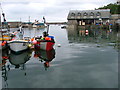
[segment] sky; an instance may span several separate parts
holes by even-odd
[[[43,20],[43,16],[44,16],[47,22],[65,22],[67,21],[67,17],[70,10],[95,10],[93,9],[98,8],[104,6],[108,4],[117,2],[117,0],[0,0],[1,5],[2,9],[0,9],[2,11],[5,13],[6,20],[9,21],[23,21],[27,22],[29,21],[29,17],[30,17],[30,21],[33,22],[35,21],[35,19],[40,21],[41,23]]]

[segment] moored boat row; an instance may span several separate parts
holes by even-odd
[[[1,42],[2,49],[6,47],[6,45],[10,47],[8,48],[12,49],[10,50],[16,52],[20,52],[28,49],[32,47],[32,48],[37,49],[39,49],[40,51],[40,49],[48,51],[53,49],[54,43],[55,45],[54,36],[49,36],[47,32],[43,32],[43,38],[42,36],[38,37],[31,38],[29,37],[25,38],[27,37],[22,38],[18,38],[19,36],[20,31],[17,32],[16,31],[13,35],[9,36],[11,38],[9,39],[4,41],[3,38],[4,40],[3,36],[1,39],[2,43]]]
[[[0,36],[0,46],[1,46],[0,48],[3,49],[8,46],[10,46],[8,47],[12,50],[10,51],[18,52],[23,51],[31,47],[32,45],[34,49],[39,49],[48,50],[46,51],[52,50],[55,43],[54,38],[53,36],[49,36],[48,34],[48,30],[49,26],[48,25],[47,32],[42,33],[44,34],[42,38],[42,35],[40,38],[36,37],[34,38],[30,38],[26,40],[24,37],[24,31],[22,27],[22,25],[20,25],[19,30],[15,31],[17,32],[11,33],[10,32],[10,27],[8,30],[8,24],[5,19],[4,21],[5,24],[6,22],[6,30],[4,30],[5,33],[3,35],[3,31],[1,37],[2,36],[1,38]],[[44,22],[43,23],[38,22],[38,20],[35,20],[35,21],[34,25],[37,27],[47,27],[46,23],[45,22],[46,22],[44,16],[43,18]],[[5,18],[5,14],[4,16],[3,14],[4,20]]]

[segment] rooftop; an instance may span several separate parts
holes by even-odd
[[[110,18],[110,9],[99,9],[97,10],[70,10],[69,14],[68,15],[68,19],[90,19],[95,18],[93,19],[106,18]]]

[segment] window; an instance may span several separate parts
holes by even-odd
[[[81,16],[81,13],[76,14],[79,16]]]
[[[71,16],[75,16],[75,13],[71,13]]]
[[[89,14],[85,12],[83,15],[86,16]]]
[[[94,16],[94,13],[92,12],[91,11],[90,16]]]
[[[99,12],[98,11],[96,15],[98,16],[101,16],[101,13]]]

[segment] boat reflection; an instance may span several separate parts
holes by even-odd
[[[8,72],[12,69],[14,69],[13,65],[14,67],[15,65],[15,70],[16,68],[20,68],[20,69],[25,71],[25,64],[29,59],[30,61],[31,54],[32,56],[32,51],[30,50],[28,50],[24,52],[18,53],[10,52],[9,47],[8,49],[2,50],[2,65],[1,63],[2,67],[2,74],[3,80],[2,87],[7,88],[8,86],[8,81],[7,83],[8,77]],[[24,74],[26,77],[26,72]]]
[[[6,63],[9,58],[9,52],[10,54],[9,49],[10,48],[5,48],[7,49],[4,49],[1,51],[2,55],[1,56],[2,60],[1,61],[3,62],[0,62],[0,65],[3,69],[3,67]]]
[[[31,50],[27,50],[27,51],[22,52],[18,54],[17,54],[13,52],[10,53],[9,57],[9,61],[13,66],[14,64],[15,68],[20,68],[21,66],[23,70],[24,69],[24,65],[29,59],[30,61],[31,54],[32,56],[32,51]]]
[[[90,30],[92,29],[86,29],[85,27],[80,29],[75,30],[71,29],[67,30],[69,43],[77,43],[75,42],[80,43],[93,43],[102,44],[106,44],[111,46],[112,45],[116,47],[117,44],[118,46],[118,40],[117,33],[119,32],[116,32],[113,30],[114,31],[101,29],[96,29]]]
[[[44,62],[44,66],[46,71],[49,66],[50,68],[50,63],[55,57],[55,49],[53,49],[49,51],[43,50],[36,50],[34,56],[35,57],[39,57],[41,62]]]
[[[9,58],[9,48],[5,48],[7,49],[2,50],[2,56],[1,54],[2,58],[1,56],[2,60],[1,61],[3,62],[0,62],[0,66],[2,70],[2,77],[4,81],[4,83],[2,83],[3,87],[7,88],[8,86],[7,79],[8,79],[7,66],[6,64]]]

